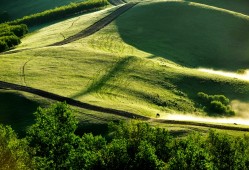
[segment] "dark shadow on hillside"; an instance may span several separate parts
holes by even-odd
[[[9,125],[20,135],[18,136],[22,136],[25,134],[26,128],[34,123],[34,117],[33,113],[37,110],[37,108],[39,105],[39,103],[32,101],[28,99],[24,96],[18,93],[13,92],[9,92],[1,90],[0,93],[0,123],[5,125]]]
[[[125,42],[139,49],[150,53],[156,56],[161,56],[165,58],[181,65],[194,68],[199,67],[219,69],[233,71],[249,67],[249,20],[234,15],[223,11],[219,11],[212,9],[208,9],[191,5],[187,2],[158,2],[156,3],[150,3],[146,5],[137,6],[116,20],[116,24],[120,35]]]
[[[70,97],[73,98],[77,98],[81,96],[83,96],[92,92],[95,92],[99,90],[110,80],[122,71],[126,67],[129,62],[129,61],[133,59],[133,57],[126,57],[121,59],[106,73],[101,77],[96,80],[94,80],[90,86],[87,89],[72,96]]]

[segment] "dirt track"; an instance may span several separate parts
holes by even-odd
[[[109,24],[113,21],[118,17],[124,13],[128,10],[135,6],[138,3],[128,3],[118,8],[118,9],[107,16],[103,18],[87,28],[80,32],[70,37],[69,37],[62,41],[54,43],[48,46],[58,46],[70,43],[75,41],[89,36],[95,33],[103,28]]]
[[[55,94],[45,91],[29,87],[6,82],[0,81],[0,89],[13,90],[22,91],[38,95],[42,97],[43,97],[57,101],[63,102],[64,101],[73,106],[100,112],[108,113],[118,115],[129,118],[134,118],[139,119],[148,120],[149,118],[143,116],[128,112],[118,110],[114,109],[106,108],[98,106],[93,105],[86,103],[81,102],[67,97],[65,97]]]
[[[82,102],[66,97],[55,94],[45,91],[29,87],[6,82],[0,81],[0,89],[7,89],[22,91],[34,94],[53,100],[62,102],[65,101],[70,105],[75,106],[81,108],[87,109],[100,112],[112,114],[128,118],[138,119],[148,121],[156,122],[158,123],[171,124],[188,125],[205,127],[212,128],[228,130],[244,131],[249,132],[249,128],[236,127],[232,126],[219,125],[204,123],[193,122],[187,121],[166,120],[162,119],[155,119],[139,115],[134,113],[118,110],[116,109],[106,108]]]

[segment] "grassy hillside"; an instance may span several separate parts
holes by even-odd
[[[139,49],[168,59],[184,66],[197,68],[202,67],[235,71],[238,69],[244,69],[248,67],[249,35],[249,17],[247,16],[217,8],[200,4],[177,1],[171,2],[144,3],[137,6],[128,13],[119,18],[116,22],[118,27],[118,31],[124,41],[133,46]],[[155,20],[155,15],[157,16]]]
[[[0,7],[0,12],[3,11],[9,12],[8,13],[9,15],[11,20],[19,18],[32,14],[40,12],[57,7],[69,4],[75,2],[81,2],[86,0],[38,0],[34,1],[28,0],[3,0]]]
[[[141,3],[130,10],[106,27],[93,35],[69,44],[61,46],[46,46],[62,40],[79,32],[116,9],[115,7],[66,20],[35,31],[22,39],[23,43],[16,48],[20,49],[32,48],[18,53],[1,55],[0,80],[28,86],[44,90],[96,105],[128,111],[155,118],[156,113],[160,113],[162,118],[166,118],[169,113],[201,115],[207,115],[200,104],[196,94],[201,91],[210,94],[224,94],[232,100],[238,101],[239,108],[249,105],[249,81],[202,72],[197,68],[202,67],[234,71],[248,68],[249,38],[249,17],[238,13],[215,7],[202,4],[177,1],[152,1]],[[86,111],[91,115],[101,117],[101,125],[108,120],[120,119],[118,117]],[[85,115],[79,113],[79,117],[83,115],[82,122],[98,122],[98,118],[85,119]],[[240,112],[238,116],[249,117],[248,113]]]

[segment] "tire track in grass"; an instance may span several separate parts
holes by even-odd
[[[127,3],[116,10],[110,14],[103,18],[98,21],[92,25],[88,27],[80,32],[70,37],[69,37],[62,41],[54,43],[48,46],[58,46],[67,44],[78,40],[89,36],[97,32],[105,27],[121,15],[136,5],[138,4],[136,3]]]

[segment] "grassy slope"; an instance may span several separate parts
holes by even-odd
[[[0,68],[0,79],[6,81],[25,85],[23,78],[20,73],[25,62],[29,61],[25,68],[26,84],[30,86],[98,105],[130,111],[153,117],[159,112],[163,116],[170,112],[203,114],[202,109],[195,109],[196,93],[200,91],[213,94],[218,94],[222,93],[233,99],[248,102],[249,88],[248,82],[201,72],[195,69],[187,68],[171,62],[172,58],[153,52],[156,51],[163,51],[166,43],[160,39],[155,45],[148,41],[155,35],[150,32],[156,28],[166,25],[169,26],[168,22],[161,22],[161,25],[145,26],[149,30],[148,35],[140,36],[134,36],[143,42],[140,44],[133,44],[129,42],[135,38],[130,36],[131,30],[140,21],[133,16],[147,17],[147,23],[153,22],[153,18],[148,17],[144,13],[146,9],[153,11],[155,9],[161,9],[158,5],[167,7],[176,14],[179,9],[186,9],[205,13],[210,18],[208,11],[217,15],[217,10],[194,6],[179,2],[165,2],[163,3],[148,3],[140,5],[136,7],[107,27],[94,35],[70,44],[59,47],[46,47],[18,53],[1,56],[0,61],[4,66]],[[58,23],[33,33],[23,39],[23,43],[17,48],[37,47],[44,46],[62,39],[61,33],[66,36],[70,36],[112,11],[114,9],[111,9],[100,12],[84,15],[79,18],[73,18],[64,22]],[[223,11],[225,19],[228,15],[237,22],[236,17],[247,22],[246,17],[235,16],[229,12]],[[99,119],[93,118],[89,120],[83,116],[82,122],[98,122]],[[197,67],[201,63],[193,58],[197,56],[188,55]],[[159,10],[158,16],[169,17],[163,14],[168,10]],[[161,38],[165,34],[164,30],[158,30],[157,35]],[[181,57],[178,51],[185,51],[178,47],[174,51],[176,56]],[[148,50],[145,42],[150,43],[154,50]],[[108,120],[110,116],[103,114],[100,119],[104,119]],[[211,39],[205,39],[207,44],[212,43]],[[179,22],[183,22],[184,18],[178,18]],[[236,62],[229,63],[238,66]],[[137,49],[137,48],[145,50],[146,52]],[[99,112],[94,114],[99,116]],[[129,22],[125,22],[128,18]],[[204,59],[208,59],[209,55]],[[112,115],[112,119],[116,119]]]
[[[203,67],[235,71],[242,68],[247,68],[249,60],[248,56],[249,48],[249,16],[247,16],[213,7],[200,4],[177,1],[171,2],[144,3],[138,6],[117,20],[118,31],[125,42],[142,50],[165,58],[185,66],[192,67]],[[154,19],[156,14],[158,19]]]
[[[69,4],[72,2],[81,2],[85,0],[37,0],[33,1],[29,0],[3,0],[3,1],[1,4],[0,11],[7,11],[12,19],[15,19],[32,14],[40,12],[57,7]]]

